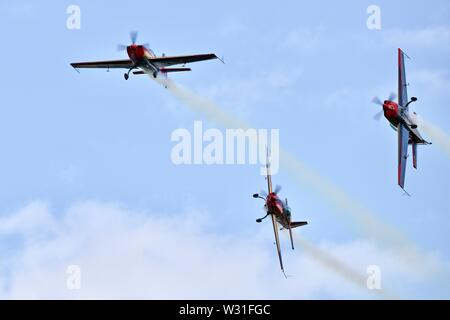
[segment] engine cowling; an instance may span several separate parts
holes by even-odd
[[[387,118],[391,118],[392,119],[397,118],[398,114],[398,104],[393,101],[387,100],[383,102],[383,108],[384,114]]]

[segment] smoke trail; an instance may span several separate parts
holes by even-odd
[[[352,198],[341,189],[312,170],[289,153],[280,149],[280,158],[282,165],[292,173],[291,177],[296,179],[300,183],[306,183],[311,186],[324,195],[326,199],[336,207],[342,210],[353,223],[352,227],[358,232],[363,233],[380,241],[389,244],[393,244],[399,248],[404,248],[410,245],[409,240],[397,230],[378,219],[375,214]]]
[[[447,155],[450,159],[450,136],[445,133],[442,129],[426,120],[420,116],[416,115],[415,114],[414,118],[420,129],[422,130],[430,137],[431,141],[436,143],[438,147],[442,149]]]
[[[326,196],[325,198],[344,212],[355,223],[355,227],[363,228],[366,234],[379,240],[385,242],[393,243],[399,246],[403,247],[409,242],[398,231],[386,225],[377,219],[374,214],[351,198],[344,192],[308,167],[285,150],[280,147],[280,160],[283,166],[287,168],[298,182],[313,186],[320,193]],[[208,120],[221,125],[227,128],[240,128],[247,129],[251,127],[248,124],[235,118],[224,111],[213,102],[207,99],[198,96],[167,78],[157,78],[156,81],[167,88],[181,101],[192,108],[195,111],[204,114]]]
[[[326,251],[321,249],[317,246],[313,245],[298,235],[296,235],[295,243],[301,246],[304,251],[315,260],[319,263],[328,268],[334,271],[342,277],[351,282],[362,289],[368,290],[366,286],[366,282],[367,280],[366,276],[359,273],[348,266],[343,262],[334,257]],[[400,298],[390,293],[385,289],[381,290],[375,290],[370,292],[380,295],[384,299],[398,299]]]
[[[226,128],[235,129],[239,128],[246,129],[250,129],[249,125],[235,118],[224,111],[213,102],[208,99],[204,98],[193,93],[187,89],[177,84],[169,78],[161,77],[156,77],[155,81],[164,86],[181,101],[197,112],[204,114],[210,121],[221,125]]]
[[[398,230],[386,224],[377,218],[373,212],[360,204],[337,186],[332,183],[320,175],[289,153],[285,151],[280,146],[280,160],[282,164],[300,184],[306,184],[315,188],[315,190],[321,194],[342,213],[354,223],[353,227],[357,232],[366,234],[371,238],[375,238],[379,242],[393,246],[402,259],[422,273],[433,274],[437,273],[436,269],[429,266],[417,249],[416,245]],[[156,81],[167,88],[173,95],[196,112],[204,114],[208,120],[227,128],[235,128],[250,129],[249,125],[227,113],[211,100],[198,96],[187,89],[177,84],[173,81],[167,78],[163,78],[157,77]]]

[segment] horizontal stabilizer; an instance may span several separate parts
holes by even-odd
[[[160,71],[165,73],[174,72],[178,72],[191,71],[191,68],[161,68]]]
[[[305,221],[302,221],[298,222],[291,222],[290,227],[290,228],[294,228],[306,225],[309,224]]]

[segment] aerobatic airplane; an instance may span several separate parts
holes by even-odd
[[[408,83],[406,82],[405,61],[405,57],[409,58],[399,47],[398,52],[398,102],[393,101],[396,97],[395,93],[391,93],[388,99],[383,102],[377,97],[373,98],[373,102],[382,106],[382,110],[375,115],[374,119],[379,120],[384,112],[385,117],[389,122],[392,128],[397,131],[398,137],[398,184],[404,191],[406,166],[408,155],[408,144],[412,145],[413,167],[417,170],[417,145],[423,145],[432,144],[422,138],[417,128],[418,127],[409,111],[409,105],[413,102],[417,101],[417,97],[412,97],[408,102],[407,89]]]
[[[278,230],[278,223],[282,226],[281,230],[288,229],[290,238],[292,250],[294,247],[292,232],[292,228],[307,225],[306,221],[295,222],[291,220],[291,210],[288,204],[287,197],[284,202],[279,198],[278,194],[282,188],[277,185],[274,191],[272,188],[272,183],[270,169],[269,153],[267,155],[266,170],[266,178],[268,185],[268,194],[264,191],[252,195],[255,198],[259,198],[265,201],[264,209],[266,210],[266,214],[264,217],[256,219],[256,222],[259,223],[268,216],[271,216],[274,232],[278,256],[281,269],[284,275],[286,276],[283,265]]]
[[[174,56],[165,56],[164,53],[161,57],[157,57],[148,45],[140,45],[136,44],[137,36],[137,32],[131,32],[130,35],[132,43],[131,45],[119,45],[118,50],[126,50],[130,59],[103,61],[87,62],[71,63],[71,66],[76,69],[81,68],[96,68],[113,69],[118,68],[129,69],[124,75],[125,80],[128,80],[130,72],[136,69],[141,69],[133,72],[134,75],[151,74],[155,78],[161,73],[165,75],[170,72],[176,72],[191,71],[190,67],[186,69],[183,64],[219,58],[214,54],[205,54]],[[176,68],[166,68],[169,66],[181,64],[184,67]]]

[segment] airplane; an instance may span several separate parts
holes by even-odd
[[[291,210],[288,204],[287,197],[284,202],[279,198],[278,194],[282,188],[277,185],[274,191],[272,188],[272,182],[270,168],[269,154],[267,152],[266,171],[266,178],[268,185],[268,193],[261,191],[259,195],[258,193],[253,194],[253,198],[258,198],[265,201],[264,209],[266,210],[266,214],[264,217],[256,219],[256,222],[259,223],[268,216],[271,216],[274,232],[278,256],[281,270],[286,278],[282,260],[278,230],[278,223],[282,226],[281,230],[288,229],[292,248],[294,251],[294,246],[292,233],[292,229],[309,224],[305,221],[295,222],[291,220]]]
[[[117,50],[126,50],[128,55],[129,59],[104,61],[84,62],[71,63],[70,65],[78,71],[79,68],[103,68],[108,70],[111,69],[121,68],[129,70],[124,75],[125,80],[128,80],[131,71],[137,69],[141,69],[133,72],[134,75],[152,74],[155,79],[159,73],[167,76],[167,73],[174,72],[180,72],[191,71],[191,69],[184,67],[185,64],[199,61],[214,59],[219,59],[214,53],[204,54],[189,55],[175,56],[165,56],[165,54],[159,57],[157,57],[147,44],[141,45],[136,44],[137,36],[137,32],[130,32],[131,41],[131,45],[119,45]],[[184,66],[179,68],[166,68],[169,66],[180,64]]]
[[[404,188],[405,184],[405,173],[408,154],[408,145],[412,145],[413,167],[417,170],[417,145],[425,145],[432,144],[422,138],[414,120],[415,111],[412,116],[409,111],[409,104],[417,101],[417,97],[412,97],[408,102],[407,87],[410,84],[406,82],[405,61],[405,57],[409,58],[399,47],[398,52],[398,102],[393,101],[396,97],[396,93],[391,93],[387,100],[383,102],[375,96],[372,101],[376,104],[382,106],[382,110],[375,115],[373,119],[380,120],[382,113],[388,121],[390,125],[398,133],[398,184],[408,196],[409,195]]]

